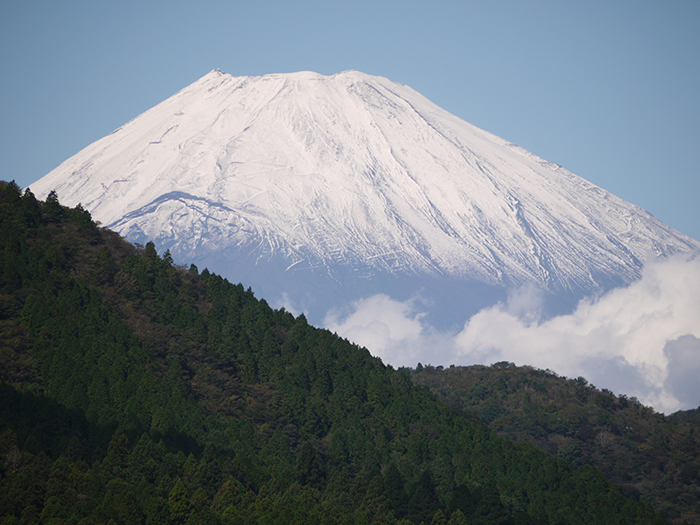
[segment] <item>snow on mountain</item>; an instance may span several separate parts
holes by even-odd
[[[55,188],[63,205],[82,204],[96,219],[135,242],[155,241],[160,250],[170,249],[177,262],[192,262],[250,286],[274,305],[284,303],[305,311],[317,322],[328,309],[371,294],[382,293],[405,300],[418,292],[433,315],[448,324],[458,322],[515,286],[531,282],[548,291],[553,302],[571,306],[573,299],[637,279],[647,258],[700,250],[700,244],[668,227],[647,213],[573,174],[444,111],[407,86],[355,71],[326,76],[308,72],[237,78],[216,70],[75,155],[30,187],[42,199]]]

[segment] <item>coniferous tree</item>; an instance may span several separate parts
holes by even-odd
[[[435,491],[434,483],[430,472],[426,470],[421,474],[414,492],[407,505],[407,518],[416,524],[421,522],[430,523],[435,514],[440,508],[440,502]]]
[[[170,523],[174,525],[184,525],[188,520],[193,512],[193,508],[187,489],[181,479],[178,476],[175,483],[168,496],[168,502],[170,519]]]
[[[303,485],[309,485],[316,488],[320,487],[324,479],[324,475],[319,463],[318,458],[313,446],[310,442],[306,442],[301,448],[297,463],[297,470],[299,482]]]

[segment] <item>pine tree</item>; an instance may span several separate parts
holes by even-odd
[[[311,485],[312,487],[319,488],[323,482],[324,474],[320,467],[316,452],[310,442],[306,442],[302,447],[297,462],[297,474],[299,480],[302,485]]]
[[[169,494],[168,500],[170,515],[170,523],[173,525],[184,525],[190,517],[193,511],[193,507],[190,501],[188,493],[186,488],[179,476],[178,476],[172,489]]]
[[[402,476],[395,463],[391,462],[386,470],[384,478],[385,494],[389,505],[392,510],[394,510],[397,516],[402,516],[404,513],[404,508],[406,501],[406,496]]]
[[[407,517],[416,524],[421,522],[430,523],[435,514],[440,507],[440,502],[436,494],[434,484],[430,472],[426,470],[422,474],[413,495],[408,503],[407,510]]]

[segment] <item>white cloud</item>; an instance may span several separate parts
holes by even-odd
[[[304,309],[291,299],[287,292],[283,292],[281,296],[271,305],[274,308],[279,309],[284,308],[288,312],[289,312],[296,317],[302,313]]]
[[[325,327],[354,342],[369,349],[373,355],[380,357],[384,362],[400,366],[415,364],[414,360],[426,345],[426,335],[427,329],[422,321],[424,314],[415,312],[416,300],[399,302],[382,293],[374,296],[354,302],[352,306],[352,312],[343,319],[338,319],[341,314],[338,310],[331,310],[326,317],[324,323]]]
[[[534,287],[524,287],[513,292],[507,302],[482,310],[466,322],[463,330],[457,334],[438,333],[424,322],[423,314],[416,311],[417,301],[398,302],[383,294],[354,303],[352,313],[341,320],[337,311],[327,316],[325,326],[369,349],[386,362],[396,366],[415,366],[418,361],[436,365],[490,363],[504,360],[551,370],[569,377],[583,376],[598,387],[635,397],[663,412],[697,407],[700,402],[700,387],[697,380],[700,372],[700,259],[674,258],[649,262],[639,280],[627,287],[615,289],[599,298],[581,301],[573,313],[543,321],[539,320],[541,295]]]
[[[668,375],[664,384],[664,390],[671,392],[680,402],[684,407],[700,407],[700,338],[692,335],[686,335],[667,343],[664,352],[668,360]]]

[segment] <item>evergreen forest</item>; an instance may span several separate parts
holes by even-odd
[[[428,387],[414,384],[410,370],[387,367],[365,349],[308,324],[304,317],[271,308],[248,289],[207,271],[175,265],[168,251],[160,256],[152,243],[136,247],[94,222],[86,209],[63,207],[54,191],[43,203],[13,182],[0,184],[0,524],[386,524],[667,524],[666,518],[648,502],[606,478],[601,471],[573,456],[556,457],[528,443],[501,436],[464,408],[442,402]]]
[[[678,412],[669,416],[657,413],[634,398],[616,396],[608,390],[595,388],[582,377],[571,380],[549,371],[502,362],[489,366],[449,367],[419,366],[410,372],[415,384],[426,386],[450,406],[466,410],[478,416],[500,435],[519,441],[527,441],[555,457],[572,462],[576,466],[591,465],[621,486],[626,494],[650,503],[673,521],[700,522],[700,422],[698,409]]]

